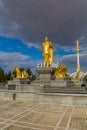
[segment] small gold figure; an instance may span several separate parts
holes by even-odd
[[[21,72],[19,68],[16,66],[14,66],[14,71],[16,71],[16,78],[29,78],[29,75],[25,70]]]
[[[65,64],[60,64],[62,65],[59,65],[55,72],[54,77],[59,78],[65,78],[67,73],[67,68]]]
[[[22,73],[22,78],[29,78],[29,74],[24,70]]]
[[[16,78],[21,78],[22,77],[20,69],[16,66],[14,66],[14,71],[16,71]]]
[[[45,65],[51,65],[51,62],[52,64],[54,57],[53,59],[54,51],[53,46],[51,41],[48,40],[48,37],[45,37],[45,42],[42,43],[42,54],[44,58],[44,61]]]

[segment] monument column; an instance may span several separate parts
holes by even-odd
[[[79,55],[80,51],[79,46],[79,41],[77,39],[76,43],[76,47],[77,59],[77,72],[80,71],[80,66]]]

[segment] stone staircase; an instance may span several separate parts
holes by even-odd
[[[85,88],[79,87],[58,87],[48,86],[44,86],[44,92],[47,93],[66,93],[79,94],[87,94],[87,90]]]

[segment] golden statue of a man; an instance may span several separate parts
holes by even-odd
[[[54,51],[53,46],[51,41],[48,40],[48,37],[45,37],[45,42],[42,43],[42,54],[44,58],[44,61],[45,65],[51,65],[51,62],[52,64],[54,57],[53,59]]]

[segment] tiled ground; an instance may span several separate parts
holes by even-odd
[[[87,108],[85,107],[68,106],[50,105],[45,104],[41,104],[37,102],[31,101],[12,101],[0,100],[0,130],[87,130]]]

